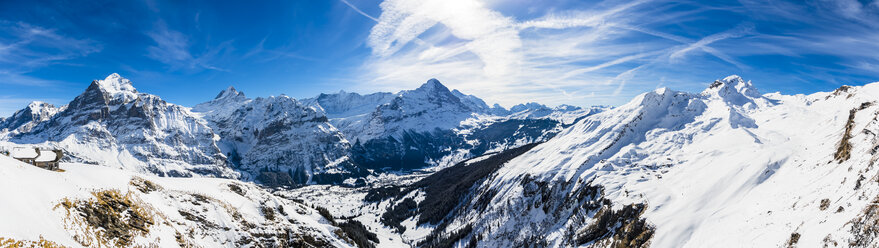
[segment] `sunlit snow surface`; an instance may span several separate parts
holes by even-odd
[[[178,246],[175,236],[177,231],[186,235],[187,241],[206,247],[238,247],[245,230],[227,213],[231,210],[237,211],[244,220],[259,226],[249,232],[256,232],[291,229],[296,233],[305,234],[326,239],[331,245],[339,247],[353,247],[332,233],[338,228],[332,226],[314,210],[306,206],[272,194],[252,184],[229,179],[207,178],[165,178],[137,174],[123,170],[102,166],[67,163],[62,163],[63,172],[49,171],[0,155],[0,207],[0,236],[20,240],[38,240],[42,238],[70,247],[81,247],[73,238],[82,228],[65,226],[65,208],[58,205],[66,198],[72,201],[91,199],[94,191],[117,190],[123,193],[131,192],[135,197],[154,210],[156,214],[156,223],[149,228],[149,234],[134,238],[134,244],[143,246],[174,247]],[[130,183],[133,177],[139,177],[153,182],[161,188],[156,191],[146,193],[139,191]],[[206,228],[201,224],[181,216],[180,211],[186,211],[202,217],[217,226]],[[275,213],[275,220],[266,219],[261,211],[262,206],[286,209],[285,214]],[[240,195],[229,189],[229,184],[236,184],[243,188],[245,195]],[[206,201],[193,200],[192,195],[199,195],[210,199]],[[195,230],[190,237],[189,230]]]
[[[808,96],[759,95],[749,84],[736,77],[728,77],[720,89],[708,89],[700,95],[663,89],[643,94],[626,105],[588,118],[524,155],[510,161],[493,180],[485,182],[482,186],[501,190],[492,202],[492,211],[499,211],[502,202],[521,196],[522,187],[516,182],[527,174],[545,181],[571,181],[595,179],[594,184],[605,185],[608,198],[619,204],[646,202],[649,208],[645,214],[648,221],[656,226],[652,247],[762,247],[782,245],[795,232],[800,234],[799,244],[805,247],[823,246],[825,238],[845,245],[850,236],[848,224],[877,194],[877,184],[867,182],[858,190],[853,189],[860,174],[872,179],[876,172],[871,169],[871,156],[878,108],[874,106],[860,111],[855,121],[853,158],[843,163],[831,162],[851,109],[879,98],[879,84],[873,84],[838,95],[827,98],[830,93],[819,93]],[[534,221],[532,216],[498,214],[511,219],[477,221],[523,222]],[[825,198],[831,199],[828,210],[819,210],[819,201]],[[488,237],[489,243],[503,244],[510,241]],[[559,234],[549,230],[548,237]],[[843,211],[835,212],[842,205]]]

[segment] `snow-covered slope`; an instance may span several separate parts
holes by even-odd
[[[0,155],[0,198],[4,199],[0,213],[0,237],[23,242],[45,240],[68,247],[198,247],[354,247],[345,233],[306,204],[276,196],[255,185],[229,179],[207,178],[174,178],[139,175],[123,170],[101,166],[67,163],[60,165],[64,172],[49,171]]]
[[[350,161],[350,144],[336,128],[330,124],[323,112],[312,106],[305,105],[292,98],[285,96],[249,99],[231,87],[218,95],[216,99],[196,106],[192,110],[204,115],[220,138],[219,144],[236,168],[247,173],[248,179],[255,179],[270,185],[291,185],[317,183],[340,183],[347,178],[365,175],[366,171],[360,169]]]
[[[215,142],[216,136],[203,120],[191,113],[187,108],[165,102],[158,96],[137,92],[130,81],[114,73],[103,80],[96,80],[84,91],[59,112],[38,123],[28,130],[13,133],[6,138],[13,143],[35,143],[44,146],[62,148],[70,160],[116,167],[125,167],[135,171],[147,171],[157,175],[178,176],[206,175],[222,177],[233,177],[237,174],[226,165],[226,158],[220,151]]]
[[[475,243],[481,247],[513,247],[536,244],[553,247],[585,246],[720,247],[773,247],[793,245],[802,247],[873,246],[878,243],[876,230],[879,190],[874,162],[878,159],[879,134],[879,82],[860,87],[843,87],[834,92],[789,96],[777,94],[761,95],[751,84],[735,75],[713,82],[700,94],[661,89],[640,95],[625,105],[584,118],[551,139],[508,161],[481,179],[460,198],[448,194],[444,198],[463,199],[436,221],[416,226],[414,221],[431,220],[438,212],[422,212],[422,208],[435,209],[429,188],[437,182],[413,183],[408,195],[381,201],[383,206],[403,206],[406,198],[414,199],[419,209],[401,222],[407,229],[402,235],[414,242],[464,244]],[[460,170],[479,162],[467,162],[455,167]],[[461,177],[445,178],[446,183],[459,182]],[[499,159],[480,157],[472,161],[490,161]]]

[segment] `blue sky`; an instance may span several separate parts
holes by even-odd
[[[167,1],[139,1],[0,1],[0,115],[6,116],[36,99],[62,106],[85,89],[90,82],[116,72],[132,80],[139,91],[155,94],[170,102],[190,106],[213,98],[219,91],[232,84],[252,97],[286,94],[298,98],[342,90],[365,93],[411,89],[431,78],[438,78],[446,85],[506,106],[533,100],[551,105],[620,105],[642,92],[661,87],[698,92],[715,79],[736,73],[754,82],[761,91],[792,94],[831,90],[843,84],[860,85],[879,80],[879,2],[862,0],[812,1],[771,1],[759,0],[713,1],[421,0],[312,0],[290,1]]]

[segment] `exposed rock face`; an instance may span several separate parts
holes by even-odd
[[[226,164],[226,159],[217,146],[214,140],[215,135],[205,122],[194,115],[185,107],[168,103],[157,96],[138,92],[134,88],[129,80],[122,78],[117,74],[113,74],[102,80],[96,80],[81,94],[68,104],[64,110],[41,122],[28,131],[14,134],[10,140],[17,143],[41,143],[62,148],[76,160],[114,166],[132,167],[137,170],[145,170],[162,176],[191,176],[195,174],[223,177],[233,177],[237,175]]]
[[[248,99],[243,94],[231,88],[218,95],[213,101],[196,106],[193,111],[201,111],[220,137],[220,145],[235,166],[249,177],[270,185],[293,185],[313,183],[341,183],[344,179],[365,174],[365,170],[358,169],[350,160],[350,145],[340,132],[328,122],[328,118],[316,108],[307,106],[288,96]]]

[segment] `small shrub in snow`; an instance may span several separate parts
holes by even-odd
[[[228,184],[229,189],[235,193],[242,196],[245,196],[246,192],[239,185],[232,183],[230,184]]]
[[[275,213],[273,209],[265,205],[262,205],[261,208],[260,208],[263,215],[267,220],[271,221],[275,220]]]
[[[789,247],[793,247],[798,243],[800,236],[800,234],[796,232],[793,232],[790,237],[787,243],[788,248]]]
[[[143,193],[147,193],[155,191],[161,189],[161,186],[160,186],[156,184],[151,181],[138,177],[133,177],[129,183],[131,185],[135,187],[140,191]]]
[[[820,202],[819,209],[823,211],[827,209],[828,208],[830,204],[830,200],[827,198],[820,200]]]

